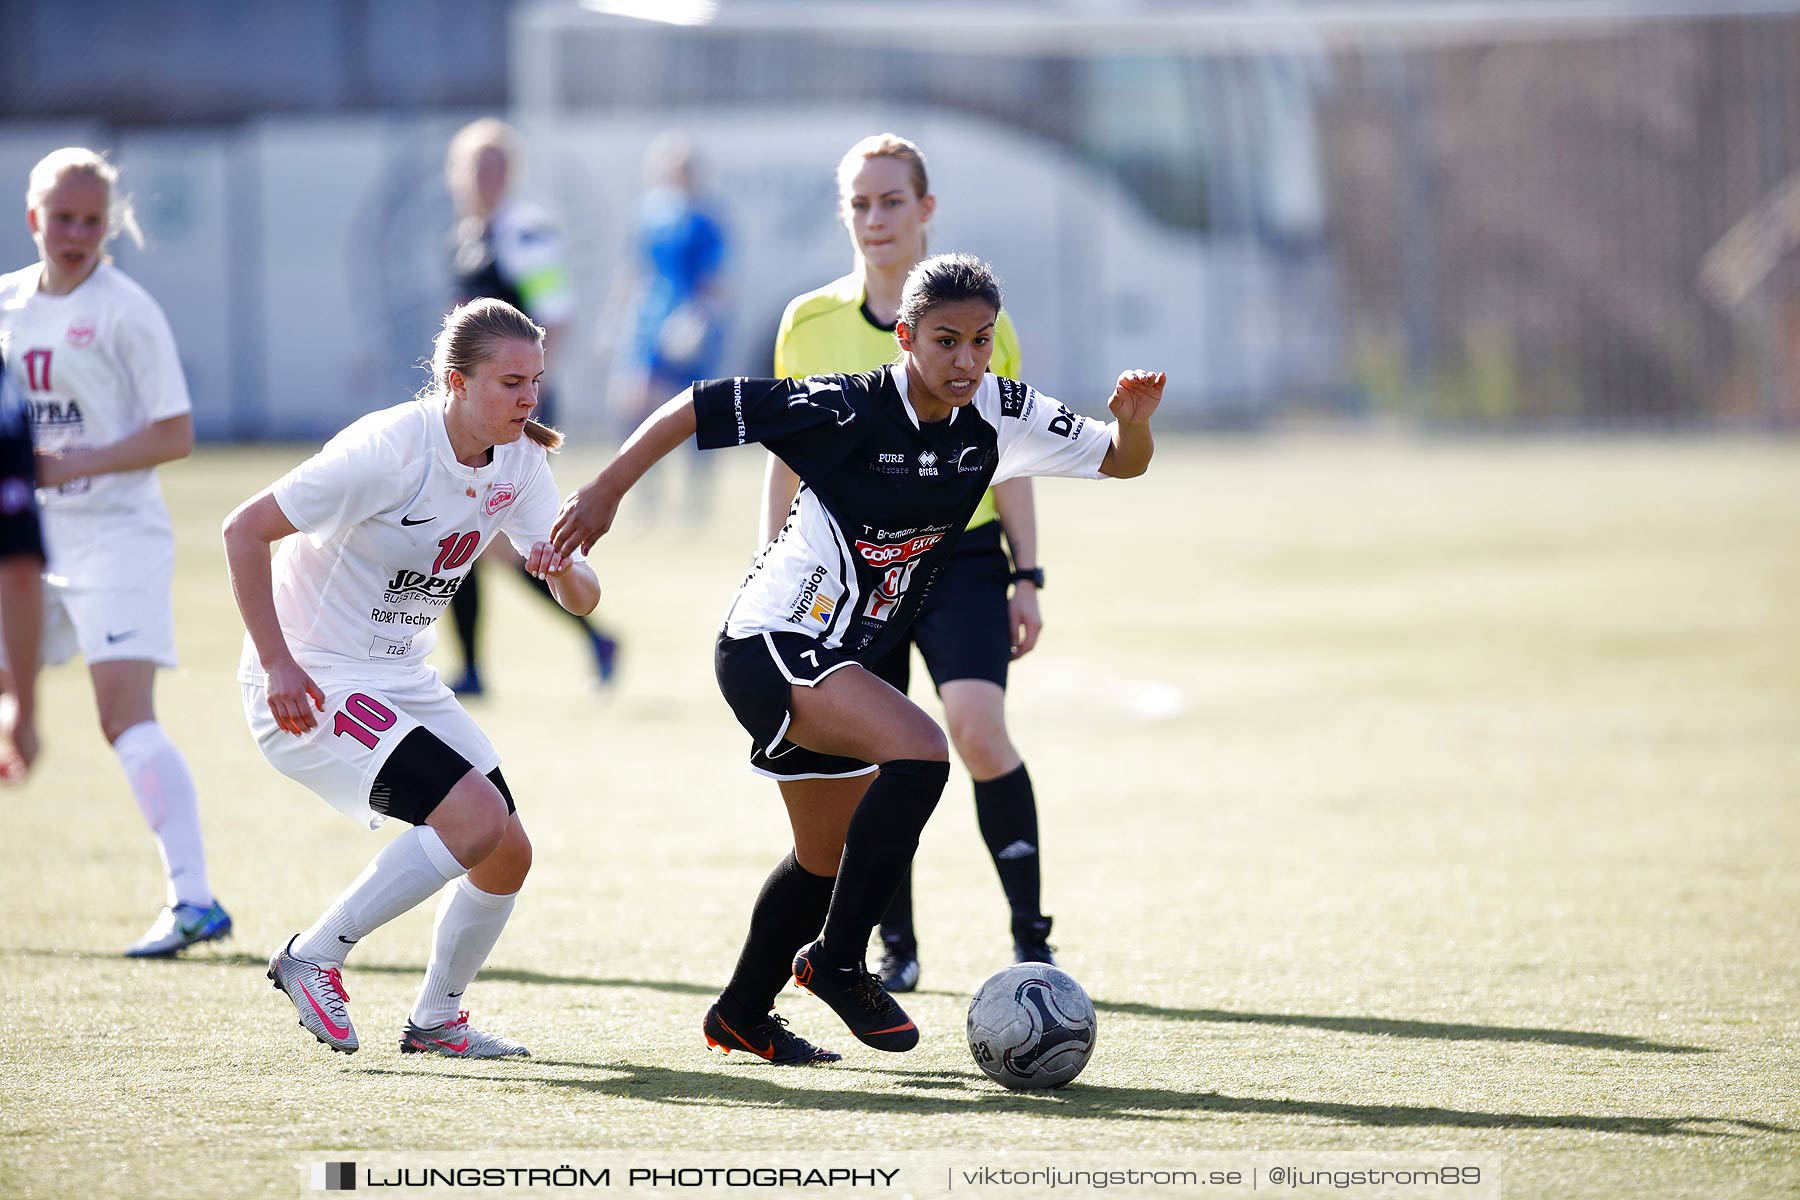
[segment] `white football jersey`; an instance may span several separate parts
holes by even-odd
[[[0,277],[0,338],[9,371],[32,407],[34,442],[41,451],[111,444],[158,421],[190,412],[191,403],[172,332],[162,310],[144,289],[108,262],[101,262],[87,280],[66,296],[40,293],[41,266],[36,264]],[[56,489],[39,489],[39,500],[48,512],[165,510],[152,468],[72,480]]]
[[[491,540],[503,532],[523,555],[548,536],[561,502],[544,449],[524,436],[511,445],[494,446],[490,463],[473,468],[457,462],[446,427],[442,400],[411,401],[359,419],[273,485],[275,502],[301,533],[281,541],[273,562],[274,600],[283,633],[298,663],[309,671],[385,676],[398,669],[419,670],[434,641],[433,625]],[[245,636],[239,681],[262,684],[266,678],[252,642]]]

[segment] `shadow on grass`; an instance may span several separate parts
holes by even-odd
[[[494,967],[481,970],[480,979],[484,982],[504,982],[545,985],[641,989],[675,994],[714,997],[718,994],[718,987],[667,980],[649,980],[552,974],[522,969]],[[95,960],[140,963],[149,965],[254,968],[260,973],[268,968],[269,957],[241,953],[197,953],[190,956],[128,960],[116,955],[98,953],[84,954],[28,948],[0,952],[0,957],[29,957],[59,959],[90,958]],[[424,975],[425,965],[370,963],[358,962],[346,969],[347,975],[402,975],[416,978]]]
[[[1592,1049],[1669,1054],[1695,1054],[1716,1053],[1709,1047],[1657,1042],[1633,1036],[1573,1030],[1448,1023],[1361,1016],[1332,1016],[1260,1013],[1212,1009],[1181,1009],[1134,1003],[1096,1000],[1095,1007],[1101,1012],[1215,1023],[1229,1023],[1311,1028],[1343,1033],[1448,1041],[1486,1041],[1554,1044]]]
[[[814,1068],[822,1081],[857,1075],[884,1077],[892,1087],[918,1089],[904,1094],[860,1088],[805,1089],[806,1071],[769,1067],[758,1061],[726,1062],[714,1070],[698,1071],[630,1063],[532,1059],[527,1062],[465,1064],[473,1070],[454,1072],[462,1081],[512,1087],[526,1082],[583,1093],[674,1105],[721,1105],[863,1114],[882,1109],[917,1117],[1017,1110],[1037,1117],[1126,1121],[1169,1121],[1210,1114],[1306,1118],[1373,1128],[1431,1128],[1498,1130],[1565,1130],[1649,1137],[1729,1138],[1758,1133],[1792,1134],[1800,1131],[1770,1122],[1709,1116],[1646,1117],[1490,1112],[1423,1106],[1340,1103],[1246,1097],[1162,1089],[1077,1085],[1065,1090],[1024,1093],[1004,1091],[969,1072],[831,1066]],[[361,1069],[367,1075],[423,1078],[424,1072],[375,1066]]]
[[[1098,1012],[1210,1023],[1244,1024],[1307,1028],[1363,1035],[1451,1041],[1486,1041],[1555,1044],[1592,1049],[1669,1054],[1708,1054],[1717,1052],[1708,1047],[1656,1042],[1635,1036],[1533,1027],[1514,1027],[1408,1020],[1367,1016],[1331,1016],[1285,1013],[1264,1013],[1202,1008],[1177,1008],[1130,1002],[1094,1000]],[[919,989],[918,995],[960,996],[947,990]]]
[[[1099,1012],[1201,1022],[1308,1028],[1351,1034],[1445,1041],[1480,1041],[1534,1043],[1626,1052],[1673,1054],[1708,1054],[1717,1052],[1707,1047],[1657,1042],[1634,1036],[1574,1030],[1465,1024],[1372,1017],[1247,1012],[1200,1008],[1176,1008],[1137,1003],[1096,1000],[1094,1005]],[[482,971],[481,980],[489,982],[644,989],[682,995],[714,997],[716,987],[676,981],[552,974],[513,968],[488,968]],[[201,953],[191,957],[135,961],[266,969],[268,959],[243,953]],[[357,963],[350,974],[423,975],[423,965]],[[69,959],[83,956],[69,952],[24,948],[0,952],[1,956]],[[961,996],[948,991],[921,989],[920,995]],[[89,956],[106,960],[114,956],[98,954]]]

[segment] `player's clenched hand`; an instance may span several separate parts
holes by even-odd
[[[527,572],[536,578],[543,579],[566,572],[573,563],[573,559],[567,557],[557,552],[549,541],[539,541],[534,544],[524,565]]]
[[[279,728],[297,737],[316,728],[315,710],[324,711],[325,697],[321,689],[299,665],[291,660],[267,668],[267,701],[269,709]]]
[[[1036,587],[1016,587],[1009,601],[1008,610],[1010,641],[1010,658],[1015,660],[1027,654],[1035,647],[1042,629],[1042,624]]]
[[[577,549],[585,554],[599,538],[610,531],[620,499],[596,479],[580,487],[566,499],[551,531],[551,544],[558,554],[570,558]]]
[[[1133,370],[1121,373],[1107,407],[1120,422],[1137,423],[1146,422],[1159,406],[1166,380],[1166,373]]]

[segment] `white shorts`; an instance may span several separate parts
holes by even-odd
[[[370,789],[389,754],[412,729],[424,726],[484,775],[498,767],[501,761],[492,744],[433,669],[426,667],[387,679],[338,680],[312,673],[327,698],[324,712],[316,712],[317,726],[299,737],[279,729],[268,707],[265,688],[261,683],[241,682],[247,722],[264,756],[280,772],[317,793],[333,807],[375,829],[388,819],[370,808]]]
[[[160,508],[140,513],[59,513],[52,509],[43,514],[46,549],[43,658],[49,664],[62,664],[78,653],[88,663],[122,660],[145,660],[166,668],[176,666],[172,584],[176,548],[167,513]]]

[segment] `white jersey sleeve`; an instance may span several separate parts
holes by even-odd
[[[410,462],[398,439],[388,436],[386,414],[377,413],[357,421],[330,440],[317,454],[295,467],[273,485],[272,494],[284,514],[301,532],[321,541],[407,500],[417,489],[417,477],[423,464]]]
[[[134,289],[130,301],[120,305],[112,335],[115,348],[146,425],[191,412],[191,401],[172,330],[163,311],[147,293]]]
[[[999,462],[992,483],[1026,475],[1101,478],[1100,467],[1111,441],[1110,426],[1073,412],[1060,402],[1023,383],[989,373],[984,379],[975,402],[980,412],[997,430]]]

